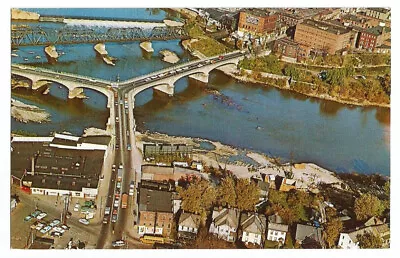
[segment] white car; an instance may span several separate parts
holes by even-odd
[[[46,217],[47,215],[47,213],[43,212],[39,214],[36,218],[38,220],[40,220]]]
[[[114,202],[114,206],[116,209],[119,205],[119,201],[117,198]]]
[[[74,207],[74,211],[78,212],[80,209],[80,204],[78,203],[76,203]]]
[[[36,226],[35,230],[36,229],[38,231],[40,231],[45,225],[46,224],[40,223]]]
[[[60,227],[54,227],[53,230],[57,232],[63,233],[66,231]]]
[[[60,225],[60,220],[56,219],[52,221],[49,225],[52,227],[57,226],[59,223]]]
[[[105,215],[109,215],[111,211],[111,207],[105,207]]]
[[[129,192],[129,196],[133,196],[134,194],[134,189],[130,189]]]
[[[51,230],[53,228],[51,226],[48,226],[44,227],[44,228],[39,231],[44,234]]]
[[[82,219],[84,218],[80,219],[79,218],[79,222],[85,225],[89,225],[89,221],[86,219]]]

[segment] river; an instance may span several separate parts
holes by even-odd
[[[216,96],[202,86],[184,77],[176,83],[175,96],[170,98],[166,97],[153,96],[151,89],[137,95],[134,112],[139,129],[160,132],[168,134],[205,138],[238,147],[288,159],[292,155],[294,160],[312,162],[333,171],[390,174],[390,143],[390,110],[385,108],[351,106],[313,98],[267,86],[240,83],[218,71],[213,71],[210,75],[209,86],[222,94]],[[128,43],[106,43],[106,48],[110,55],[118,59],[115,67],[105,65],[96,55],[91,44],[57,46],[57,50],[66,53],[59,58],[58,63],[51,65],[46,62],[42,47],[25,47],[18,50],[19,57],[13,57],[12,62],[31,64],[56,70],[82,74],[109,80],[124,79],[154,71],[171,65],[162,61],[158,51],[168,49],[175,52],[182,58],[180,63],[192,58],[180,46],[179,41],[174,41],[153,42],[154,53],[150,55],[141,50],[138,42]],[[108,114],[105,97],[93,91],[85,90],[85,94],[90,98],[85,100],[66,100],[67,92],[62,86],[53,84],[49,95],[32,94],[26,90],[15,90],[16,99],[35,105],[50,111],[52,122],[48,124],[23,124],[12,120],[12,130],[22,129],[46,135],[53,131],[68,131],[80,135],[86,127],[92,126],[105,128]],[[150,10],[140,9],[151,20],[162,20],[168,15],[160,9],[153,17]],[[51,15],[67,15],[64,13],[45,11]],[[41,59],[32,58],[38,54],[43,55]],[[76,12],[74,16],[81,16],[84,12]],[[116,18],[130,18],[121,14]],[[138,19],[146,16],[137,15]],[[135,12],[125,11],[130,14]]]

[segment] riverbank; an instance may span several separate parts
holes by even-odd
[[[14,99],[11,99],[11,116],[15,119],[20,122],[26,123],[31,122],[37,123],[50,122],[50,114],[48,113],[44,110],[32,105],[29,105]]]
[[[240,70],[236,68],[230,67],[226,68],[222,67],[217,70],[221,70],[225,74],[234,78],[239,81],[247,83],[252,83],[265,85],[269,85],[283,90],[287,90],[302,94],[306,96],[311,97],[337,102],[342,104],[360,106],[370,106],[379,107],[390,108],[390,104],[386,104],[372,103],[368,101],[364,100],[364,102],[360,102],[356,101],[339,99],[331,96],[327,94],[321,94],[305,93],[292,88],[293,87],[286,87],[271,83],[267,82],[267,83],[253,78],[247,75],[240,75]]]
[[[160,133],[140,132],[135,132],[137,147],[143,152],[143,143],[150,143],[188,144],[193,146],[193,160],[201,161],[205,166],[220,167],[225,167],[239,178],[249,178],[253,176],[260,176],[261,173],[266,174],[279,175],[285,177],[284,171],[292,170],[294,176],[293,179],[296,180],[296,187],[302,189],[316,189],[316,186],[320,183],[332,184],[336,187],[340,188],[343,181],[336,176],[335,173],[321,167],[312,163],[306,163],[296,164],[290,168],[289,164],[281,165],[275,164],[274,159],[264,154],[240,149],[217,142],[205,139],[176,136],[172,136]],[[206,142],[213,145],[216,148],[213,150],[206,150],[201,148],[201,142]],[[241,156],[246,156],[241,160],[236,159]],[[250,163],[248,159],[252,159]]]

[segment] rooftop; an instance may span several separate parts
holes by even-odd
[[[295,239],[298,241],[302,241],[307,238],[311,238],[320,243],[322,242],[322,229],[320,228],[318,228],[308,225],[297,224],[296,231]]]
[[[264,234],[266,229],[266,218],[264,215],[255,213],[242,213],[241,218],[241,224],[242,230],[248,232],[258,234]]]
[[[260,17],[268,17],[273,15],[276,13],[266,10],[265,10],[258,8],[245,8],[247,9],[242,9],[241,12],[249,13],[249,14]]]
[[[140,188],[139,191],[139,211],[143,211],[166,212],[172,212],[173,208],[172,199],[172,194],[171,192],[155,190],[148,189],[144,188]]]
[[[378,12],[383,13],[387,13],[391,11],[390,9],[382,8],[366,8],[369,10]]]
[[[386,33],[390,33],[391,32],[391,28],[387,27],[377,26],[370,28],[365,31],[367,32],[374,35],[378,36],[382,34],[382,33],[384,29]]]
[[[226,225],[232,228],[237,228],[239,224],[239,218],[240,214],[238,210],[236,209],[230,209],[226,208],[220,209],[216,207],[215,207],[213,211],[212,218],[213,221],[216,226]]]
[[[196,214],[188,213],[183,212],[181,215],[180,215],[178,224],[182,226],[188,227],[191,228],[199,228],[200,224],[201,216]]]
[[[318,21],[308,19],[304,21],[301,24],[311,27],[316,28],[320,30],[326,31],[333,34],[338,34],[338,35],[347,33],[349,31],[346,27],[337,25],[334,25],[329,23]]]

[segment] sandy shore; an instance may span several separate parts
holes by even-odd
[[[278,166],[273,163],[271,158],[263,154],[249,151],[246,151],[246,156],[250,158],[256,162],[258,166],[254,166],[245,162],[225,162],[229,157],[238,155],[240,150],[234,147],[223,144],[219,142],[210,141],[205,139],[176,136],[171,136],[159,133],[144,133],[136,132],[136,142],[139,149],[143,152],[143,144],[156,142],[161,143],[170,143],[175,144],[182,143],[194,146],[193,159],[201,161],[208,166],[219,167],[217,166],[225,167],[235,175],[240,178],[248,178],[259,175],[262,173],[276,175],[285,176],[284,170],[290,170],[289,165]],[[314,188],[318,183],[323,182],[329,184],[334,184],[339,188],[342,181],[336,177],[334,173],[316,165],[311,163],[303,163],[299,166],[293,166],[292,171],[297,182],[297,188]],[[205,150],[200,148],[200,141],[209,142],[215,146],[215,150]]]
[[[50,114],[48,113],[44,110],[32,105],[28,105],[24,103],[14,99],[11,99],[11,116],[15,119],[20,122],[26,123],[31,122],[39,123],[46,122],[50,121]]]

